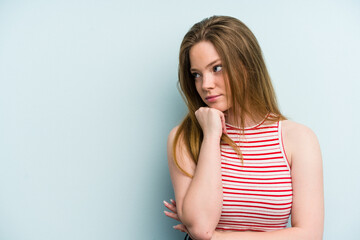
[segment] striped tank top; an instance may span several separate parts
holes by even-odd
[[[231,146],[225,143],[221,142],[221,164],[223,191],[223,203],[221,217],[216,229],[218,230],[239,231],[271,231],[285,228],[287,224],[291,210],[292,204],[292,184],[290,172],[290,167],[283,148],[281,132],[281,122],[277,122],[269,125],[260,124],[249,128],[245,128],[244,135],[240,135],[240,130],[232,125],[226,124],[228,136],[240,147],[244,159],[243,164],[236,153]]]

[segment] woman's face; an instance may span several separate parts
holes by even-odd
[[[212,43],[208,41],[201,41],[193,46],[190,50],[189,54],[191,67],[190,70],[194,78],[195,84],[197,91],[204,102],[208,107],[214,108],[224,112],[228,110],[231,107],[228,101],[230,99],[230,90],[226,88],[225,83],[225,79],[226,75],[222,68],[221,59]]]

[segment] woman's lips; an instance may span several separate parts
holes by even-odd
[[[221,96],[222,95],[215,95],[211,96],[206,97],[206,100],[209,102],[213,102],[217,100],[217,98]]]

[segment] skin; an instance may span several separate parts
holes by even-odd
[[[226,132],[225,121],[230,118],[225,114],[231,107],[227,100],[229,92],[225,85],[226,77],[221,68],[221,60],[213,45],[209,42],[202,41],[193,46],[190,51],[191,72],[193,73],[197,91],[208,107],[198,109],[195,114],[204,134],[204,139],[201,146],[198,164],[194,164],[187,152],[181,147],[176,150],[183,168],[189,173],[193,175],[192,179],[182,174],[175,164],[172,155],[172,145],[177,127],[170,132],[168,140],[168,163],[175,194],[176,202],[172,199],[171,203],[164,201],[165,206],[171,211],[165,211],[165,215],[181,222],[173,228],[188,233],[194,239],[239,239],[243,240],[250,239],[278,240],[285,239],[322,239],[324,216],[322,162],[319,144],[315,134],[308,128],[300,124],[287,120],[282,122],[282,132],[285,151],[290,164],[293,190],[293,199],[291,223],[293,227],[269,232],[241,232],[219,231],[215,230],[221,214],[222,200],[222,192],[220,148],[220,139],[222,132]],[[210,101],[209,96],[218,96]],[[252,126],[251,122],[247,121],[245,125]]]

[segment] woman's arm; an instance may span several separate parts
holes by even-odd
[[[291,162],[291,170],[293,193],[293,202],[291,216],[292,227],[280,230],[269,232],[224,232],[216,231],[213,236],[212,240],[225,240],[229,239],[234,240],[238,239],[245,240],[287,240],[291,239],[312,240],[317,240],[322,239],[323,230],[324,214],[323,183],[323,175],[321,154],[319,144],[316,136],[309,128],[291,121],[282,121],[282,132],[285,149],[288,158]]]
[[[179,218],[191,235],[196,239],[211,239],[211,238],[220,218],[222,205],[222,190],[220,148],[220,139],[224,125],[221,118],[221,112],[217,110],[208,108],[203,108],[197,111],[197,118],[203,130],[204,136],[200,151],[198,162],[196,166],[189,156],[180,137],[179,145],[176,149],[180,165],[188,172],[193,175],[192,179],[186,176],[178,169],[173,160],[172,148],[174,138],[177,128],[174,128],[171,132],[168,139],[168,163],[175,194],[177,213]]]

